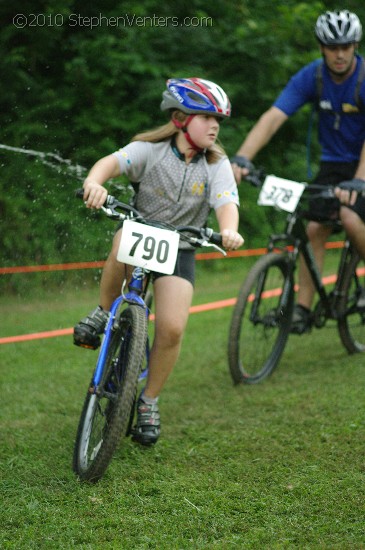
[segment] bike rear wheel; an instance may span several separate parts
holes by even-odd
[[[294,283],[288,257],[283,254],[270,253],[258,260],[248,274],[240,290],[233,314],[229,334],[228,354],[230,374],[235,384],[243,383],[250,384],[258,383],[271,374],[276,367],[284,350],[290,330],[294,301]]]
[[[341,341],[344,346],[350,354],[357,353],[365,351],[365,307],[358,307],[358,299],[362,296],[365,303],[365,268],[364,263],[360,258],[356,251],[352,250],[350,259],[347,264],[343,277],[343,283],[340,290],[341,298],[339,306],[340,317],[338,321],[338,328]]]
[[[147,327],[146,312],[141,306],[131,305],[126,309],[116,315],[113,331],[102,378],[100,385],[96,388],[91,387],[86,396],[80,419],[74,448],[73,463],[73,469],[80,479],[93,482],[98,481],[106,470],[119,443],[122,436],[127,434],[136,396],[137,385],[146,347]]]

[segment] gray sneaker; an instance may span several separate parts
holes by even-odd
[[[310,331],[312,324],[311,311],[304,307],[298,304],[297,303],[294,307],[292,320],[290,332],[293,334],[301,335]]]
[[[74,343],[75,345],[89,349],[97,349],[100,345],[101,341],[100,336],[103,332],[107,322],[109,313],[100,306],[97,306],[97,308],[91,312],[88,316],[81,320],[74,328]]]
[[[140,396],[137,403],[137,421],[136,425],[132,430],[132,440],[146,446],[150,446],[156,443],[160,435],[161,430],[159,409],[157,403],[151,404],[145,403]]]

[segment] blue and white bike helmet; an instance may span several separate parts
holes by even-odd
[[[318,40],[321,44],[329,46],[332,45],[341,45],[360,42],[362,35],[362,26],[357,15],[346,10],[332,12],[328,11],[318,17],[315,27],[315,33]]]
[[[230,117],[231,113],[231,105],[228,97],[221,87],[210,81],[197,78],[184,78],[180,79],[169,79],[166,84],[167,88],[163,93],[163,97],[160,109],[164,111],[177,109],[187,114],[195,115],[196,114],[210,114],[223,118]]]

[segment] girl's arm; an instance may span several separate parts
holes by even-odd
[[[120,175],[120,167],[117,158],[113,155],[109,155],[97,161],[91,169],[83,184],[84,192],[84,199],[88,208],[100,208],[105,202],[107,195],[107,191],[103,186],[104,183],[110,179]]]
[[[244,240],[242,236],[237,232],[239,219],[238,209],[235,203],[228,203],[221,206],[216,209],[216,215],[222,237],[222,243],[225,249],[230,250],[234,250],[242,246]]]

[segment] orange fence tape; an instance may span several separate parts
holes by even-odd
[[[68,270],[83,269],[89,269],[102,268],[106,261],[95,261],[93,262],[80,262],[57,264],[36,265],[28,266],[0,267],[0,274],[30,273],[33,272],[44,272]],[[259,248],[253,249],[231,251],[227,253],[227,257],[231,258],[256,256],[265,254],[267,252],[267,248]],[[200,253],[196,254],[196,260],[203,260],[222,259],[222,255],[218,252],[211,252],[209,253]],[[344,243],[342,241],[338,242],[331,242],[327,243],[326,248],[342,248]]]
[[[73,328],[55,330],[0,338],[0,345],[5,344],[35,340],[60,336],[71,335],[73,332]],[[105,262],[86,262],[78,264],[57,264],[45,266],[33,266],[13,268],[1,268],[9,270],[11,269],[16,270],[11,272],[16,273],[30,271],[48,271],[66,269],[78,269],[94,267],[101,267]],[[192,306],[189,311],[191,313],[196,313],[234,306],[236,302],[236,298],[232,298],[214,302]],[[268,249],[256,249],[254,250],[228,252],[227,256],[231,257],[257,255],[265,253]],[[201,254],[199,259],[214,259],[223,257],[218,253],[209,253],[205,254]],[[337,276],[332,275],[323,278],[323,284],[328,284],[335,283]],[[342,241],[337,243],[327,243],[329,248],[340,248],[344,246]],[[280,289],[271,291],[271,293],[280,292]],[[149,317],[153,322],[154,316],[153,314]],[[26,269],[26,271],[19,271],[22,269]],[[365,270],[361,273],[363,275]],[[63,266],[69,266],[64,268]],[[0,270],[0,273],[4,272]]]
[[[60,336],[71,335],[73,332],[73,328],[62,329],[49,331],[45,332],[40,332],[29,334],[13,336],[6,337],[0,338],[0,344],[6,344],[27,341]],[[192,306],[189,311],[191,313],[195,313],[232,306],[235,304],[236,300],[237,299],[233,298],[210,303]],[[150,320],[153,321],[155,317],[153,313],[150,317]]]

